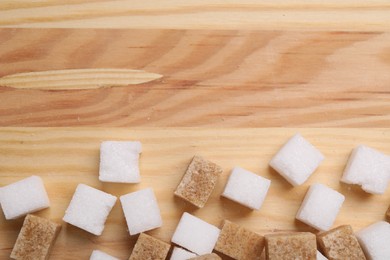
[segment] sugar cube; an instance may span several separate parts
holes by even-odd
[[[122,207],[126,220],[130,235],[134,235],[142,232],[157,228],[162,226],[162,220],[156,198],[152,189],[148,188],[121,196],[120,199]]]
[[[136,243],[129,259],[130,260],[143,260],[147,259],[154,260],[165,260],[166,257],[170,248],[170,244],[167,243],[148,235],[144,233],[141,233]]]
[[[294,186],[302,185],[318,167],[321,162],[323,161],[324,157],[321,152],[305,139],[298,133],[290,138],[271,160],[269,164],[275,170],[281,175],[290,183]]]
[[[200,255],[211,253],[217,241],[220,231],[218,228],[190,214],[185,212],[182,216],[172,238],[172,242],[189,250],[190,251]]]
[[[119,259],[108,254],[99,250],[93,250],[93,251],[90,257],[90,260],[119,260]]]
[[[15,244],[11,253],[11,259],[26,259],[43,260],[47,259],[53,246],[58,234],[61,229],[61,225],[58,224],[47,219],[28,214],[25,218],[22,227]]]
[[[219,176],[222,172],[222,168],[216,164],[212,162],[206,160],[199,156],[194,156],[183,177],[177,188],[174,193],[177,196],[187,201],[197,207],[202,208],[206,203],[208,199],[215,187]]]
[[[314,234],[307,232],[296,232],[292,233],[272,234],[265,235],[265,251],[267,260],[284,260],[297,259],[316,260],[317,252],[316,237]]]
[[[15,219],[25,215],[29,213],[35,212],[45,208],[48,208],[50,205],[49,199],[44,186],[43,182],[41,178],[37,176],[31,176],[8,185],[0,188],[0,203],[4,214],[6,219]]]
[[[132,142],[130,141],[106,141],[101,143],[100,154],[100,159],[99,180],[105,182],[132,183],[140,183],[139,159],[139,155],[142,150],[142,146],[140,142],[136,141]]]
[[[232,200],[242,205],[255,210],[259,210],[265,198],[271,183],[271,181],[244,169],[239,167],[235,167],[232,171],[224,190],[222,196]]]
[[[342,194],[324,185],[320,184],[314,184],[310,186],[310,187],[306,195],[296,216],[297,219],[319,230],[324,231],[329,230],[332,226],[343,203],[345,198]]]
[[[218,256],[218,255],[214,253],[209,253],[211,254],[207,254],[191,258],[188,260],[221,260],[222,258]]]
[[[390,238],[390,224],[384,221],[379,221],[357,232],[356,235],[368,259],[373,260],[386,260],[390,259],[390,248],[389,244]]]
[[[349,225],[343,225],[328,231],[317,234],[317,241],[319,246],[322,250],[327,258],[332,259],[353,259],[357,260],[359,259],[364,260],[366,259],[357,239],[353,233],[352,227]]]
[[[390,221],[390,205],[389,207],[386,214],[386,218],[389,223]]]
[[[225,220],[217,242],[215,248],[215,250],[220,252],[226,255],[238,260],[243,259],[259,259],[263,251],[264,247],[264,237],[247,229],[227,220]]]
[[[174,247],[172,254],[170,258],[170,260],[186,260],[190,258],[197,257],[197,255],[184,249],[178,247]]]
[[[368,193],[377,194],[382,194],[386,191],[390,177],[390,157],[376,150],[369,147],[362,145],[358,145],[352,152],[348,160],[348,162],[343,174],[341,181],[348,184],[356,184],[361,185],[362,189]]]
[[[328,260],[328,258],[326,258],[323,254],[322,256],[321,252],[317,251],[317,258],[315,259],[320,260]]]
[[[67,209],[63,218],[64,221],[80,228],[95,235],[101,235],[103,231],[106,220],[117,199],[116,197],[112,195],[91,187],[84,184],[79,184],[77,187],[75,192]]]

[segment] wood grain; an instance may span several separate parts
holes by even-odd
[[[322,127],[390,127],[390,32],[289,32],[277,31],[141,30],[46,29],[0,29],[0,76],[18,73],[52,70],[113,68],[120,69],[137,69],[162,74],[165,78],[145,84],[126,87],[63,91],[12,89],[0,86],[0,126],[158,126],[269,127],[279,126]]]
[[[74,28],[131,28],[154,29],[158,28],[173,29],[241,29],[284,30],[336,30],[375,31],[388,30],[390,23],[390,6],[388,0],[331,0],[325,1],[317,0],[313,1],[303,0],[241,0],[213,0],[205,1],[193,0],[181,1],[177,0],[167,1],[151,0],[147,1],[127,0],[91,0],[42,0],[38,1],[20,0],[3,0],[0,4],[0,26]]]
[[[69,90],[92,89],[107,87],[125,86],[146,83],[161,78],[163,75],[143,71],[141,70],[119,69],[113,69],[103,68],[101,69],[81,69],[55,70],[31,72],[11,74],[0,78],[0,85],[3,86],[22,89],[58,90]]]
[[[293,219],[310,184],[320,182],[339,191],[345,195],[346,199],[334,225],[349,224],[357,230],[373,222],[384,219],[390,198],[390,189],[383,195],[369,195],[357,187],[351,187],[339,182],[348,157],[352,149],[359,144],[366,144],[390,155],[390,129],[303,129],[282,128],[242,129],[159,128],[0,128],[0,187],[33,174],[42,176],[51,201],[51,207],[36,214],[60,222],[66,208],[78,183],[84,183],[118,196],[147,187],[153,187],[156,194],[163,218],[163,227],[148,233],[166,241],[170,239],[181,215],[185,210],[215,225],[220,225],[222,220],[226,218],[262,234],[275,230],[291,230],[314,231],[306,225]],[[118,201],[110,215],[102,236],[97,237],[64,223],[63,228],[52,253],[52,259],[87,259],[93,249],[100,249],[126,260],[137,237],[130,237],[126,229],[126,223]],[[298,131],[317,147],[325,155],[326,159],[304,185],[294,188],[275,172],[268,167],[268,163],[273,155],[287,139]],[[143,144],[143,152],[140,159],[141,183],[135,185],[102,183],[98,181],[99,145],[102,140],[140,140]],[[173,193],[194,154],[199,154],[222,166],[224,170],[210,199],[203,209],[196,209],[188,205],[178,198],[174,198]],[[268,194],[260,211],[251,211],[235,203],[220,197],[232,167],[239,165],[262,176],[271,179],[272,183]],[[6,221],[0,213],[0,259],[7,259],[22,223],[22,219]]]

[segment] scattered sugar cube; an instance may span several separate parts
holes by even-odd
[[[323,254],[322,256],[321,252],[317,251],[317,258],[315,259],[320,260],[328,260],[328,258],[326,258]]]
[[[37,176],[32,176],[0,188],[0,203],[4,214],[6,219],[15,219],[25,215],[29,213],[35,212],[49,207],[50,205],[49,199],[44,186],[43,182],[41,178]]]
[[[346,167],[343,174],[341,181],[348,184],[356,184],[361,185],[363,190],[369,193],[376,194],[382,194],[386,191],[390,177],[390,157],[376,150],[369,147],[362,145],[358,145],[352,152],[350,156]]]
[[[138,191],[134,192],[121,196],[120,199],[126,220],[130,235],[134,235],[142,232],[157,228],[162,226],[162,220],[156,198],[152,189],[148,188]]]
[[[309,232],[292,232],[294,233],[274,234],[265,235],[265,251],[267,260],[284,260],[297,259],[316,260],[317,253],[316,236]]]
[[[116,197],[112,195],[91,187],[84,184],[79,184],[77,187],[75,192],[67,209],[63,218],[64,221],[80,228],[95,235],[101,235],[103,231],[106,220],[117,199]]]
[[[119,259],[108,254],[99,250],[94,250],[91,255],[90,258],[90,260],[119,260]]]
[[[244,169],[239,167],[235,167],[232,171],[224,190],[222,196],[232,200],[242,205],[255,210],[259,210],[265,198],[271,183],[271,181]]]
[[[11,259],[26,259],[43,260],[47,259],[53,246],[58,234],[61,229],[61,225],[58,224],[47,219],[28,214],[25,218],[22,227],[15,244],[11,253]]]
[[[100,154],[100,161],[99,180],[103,182],[133,183],[140,183],[139,160],[139,155],[142,151],[142,147],[141,143],[137,141],[133,142],[127,141],[106,141],[101,143]]]
[[[327,258],[332,259],[353,259],[357,260],[359,259],[364,260],[366,259],[357,239],[354,234],[351,225],[343,225],[328,231],[317,234],[317,241],[319,246],[324,253]]]
[[[389,244],[390,238],[390,224],[384,221],[379,221],[357,232],[356,235],[368,259],[373,260],[386,260],[390,259],[390,248]]]
[[[186,250],[178,247],[174,247],[170,260],[186,260],[190,258],[197,257],[197,255]]]
[[[218,256],[218,255],[214,253],[209,253],[211,254],[207,254],[200,256],[195,257],[193,258],[188,259],[190,260],[222,260],[222,258]]]
[[[202,208],[206,203],[208,199],[215,187],[219,176],[222,172],[222,168],[214,163],[206,160],[199,156],[194,156],[174,194],[179,197],[187,201],[197,207]]]
[[[386,218],[389,223],[390,221],[390,205],[389,207],[386,214]]]
[[[170,248],[170,244],[167,243],[148,235],[144,233],[141,233],[137,241],[129,259],[130,260],[143,260],[147,259],[154,260],[165,260],[166,257]]]
[[[294,186],[302,185],[318,167],[321,162],[323,161],[324,157],[321,152],[305,139],[298,133],[289,139],[284,145],[271,160],[269,164],[275,170],[281,175],[290,183]]]
[[[320,184],[314,184],[310,186],[310,187],[306,195],[295,218],[319,230],[324,231],[329,230],[332,226],[343,203],[345,198],[342,194],[324,185]]]
[[[235,259],[259,259],[263,251],[264,247],[264,237],[227,220],[225,220],[217,242],[214,249],[222,253]]]
[[[189,250],[190,251],[200,255],[211,253],[217,241],[220,231],[218,228],[190,214],[185,212],[182,216],[172,238],[172,242]]]

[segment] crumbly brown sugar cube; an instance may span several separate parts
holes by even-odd
[[[216,245],[215,250],[220,252],[235,259],[259,259],[261,255],[264,248],[264,237],[227,220],[225,220],[219,237]]]
[[[170,248],[170,244],[167,243],[148,235],[144,233],[141,233],[135,245],[129,260],[164,260],[166,257]]]
[[[386,218],[389,223],[390,223],[390,205],[389,207],[386,214]]]
[[[210,254],[203,255],[196,257],[188,259],[190,260],[221,260],[222,258],[217,255],[218,254],[212,253]]]
[[[287,233],[273,234],[265,235],[265,251],[267,260],[288,260],[293,259],[312,260],[316,260],[317,249],[316,242],[316,236],[309,232],[295,232],[291,233]]]
[[[317,234],[317,238],[318,244],[325,256],[330,260],[342,259],[359,260],[364,260],[366,259],[361,247],[360,246],[357,239],[353,233],[353,231],[350,225],[343,225],[328,231]]]
[[[24,222],[13,249],[11,253],[11,259],[28,259],[41,260],[48,259],[51,249],[62,226],[47,219],[28,214],[25,218]]]
[[[212,162],[206,160],[199,156],[194,156],[185,173],[181,181],[173,194],[189,202],[199,208],[202,208],[206,203],[208,199],[215,187],[219,176],[222,172],[222,168],[216,164]]]

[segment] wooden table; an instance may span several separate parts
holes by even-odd
[[[173,29],[221,29],[292,30],[380,31],[389,30],[390,22],[390,8],[388,0],[329,0],[325,2],[318,0],[313,1],[305,0],[264,0],[247,0],[237,1],[213,0],[207,1],[193,0],[181,1],[177,0],[169,1],[149,0],[151,1],[127,0],[110,1],[106,0],[43,0],[39,1],[17,0],[19,1],[5,0],[0,3],[0,26],[43,28],[43,27],[80,28],[108,28]]]
[[[310,184],[321,183],[342,193],[346,198],[334,224],[334,227],[344,224],[350,224],[354,230],[359,230],[376,221],[383,220],[390,201],[390,188],[382,195],[374,195],[364,192],[360,187],[347,185],[339,181],[351,151],[356,145],[363,143],[390,155],[390,129],[298,128],[212,128],[104,128],[100,127],[44,128],[35,127],[29,128],[13,127],[0,129],[0,186],[34,175],[39,175],[43,180],[51,202],[50,208],[34,213],[62,224],[63,228],[53,249],[52,259],[88,259],[93,249],[99,249],[123,259],[127,259],[138,236],[130,236],[127,230],[120,202],[116,203],[107,220],[102,236],[95,236],[62,221],[66,209],[77,185],[83,183],[112,194],[118,197],[122,195],[142,189],[152,187],[156,195],[163,220],[163,226],[147,233],[165,241],[169,242],[183,212],[188,212],[216,226],[220,226],[224,218],[261,234],[277,231],[318,231],[294,219]],[[298,131],[317,147],[324,154],[325,159],[311,177],[302,185],[294,187],[268,166],[268,162],[286,140]],[[140,158],[141,183],[135,184],[103,183],[98,180],[100,142],[106,140],[135,140],[142,141],[143,151]],[[180,181],[190,161],[196,153],[220,165],[224,169],[217,182],[216,187],[204,208],[198,209],[173,196],[173,192]],[[271,186],[261,209],[256,212],[220,196],[223,191],[231,170],[236,166],[240,166],[271,180]],[[5,235],[0,236],[0,259],[7,259],[11,251],[24,219],[6,220],[0,211],[0,232]]]
[[[58,30],[0,30],[0,76],[19,72],[71,68],[119,68],[140,69],[163,74],[162,80],[130,88],[120,88],[61,92],[18,90],[0,87],[0,126],[184,126],[255,127],[283,126],[316,127],[390,127],[390,33],[390,6],[386,0],[370,1],[268,1],[198,1],[91,1],[83,0],[59,1],[1,1],[0,6],[0,25],[6,27],[41,27],[77,28]],[[111,28],[104,30],[77,30],[80,28]],[[127,28],[120,30],[109,30],[113,28]]]
[[[263,234],[275,229],[315,231],[293,218],[309,185],[320,181],[345,194],[347,199],[335,225],[350,223],[356,230],[383,218],[390,199],[389,189],[383,196],[369,196],[359,188],[341,184],[339,180],[351,149],[359,143],[365,143],[390,155],[390,5],[386,0],[308,1],[303,0],[265,1],[218,1],[129,1],[77,0],[33,1],[0,1],[0,77],[27,72],[38,72],[32,76],[19,76],[15,87],[10,83],[0,85],[0,187],[32,174],[40,175],[45,181],[52,203],[52,207],[37,214],[59,222],[77,184],[82,182],[119,196],[149,185],[155,187],[165,223],[164,227],[149,233],[168,242],[182,212],[188,211],[216,225],[227,218]],[[98,248],[124,259],[129,255],[136,239],[128,235],[118,202],[107,223],[105,233],[99,238],[65,224],[52,254],[53,259],[88,258],[92,250]],[[293,188],[267,166],[268,161],[287,138],[299,130],[324,153],[327,159],[310,180],[301,187]],[[103,184],[97,180],[99,144],[102,140],[113,139],[129,140],[134,138],[143,141],[144,152],[141,158],[141,170],[144,180],[140,185]],[[197,152],[223,165],[224,172],[208,206],[198,212],[171,195],[191,158]],[[262,210],[255,213],[219,197],[231,169],[236,164],[273,180],[270,193]],[[6,221],[1,213],[0,228],[7,236],[0,236],[0,259],[7,259],[23,220]],[[133,69],[163,75],[152,81],[136,85],[119,83],[118,78],[125,74],[117,69]],[[36,82],[50,82],[44,89]],[[104,69],[92,72],[85,69]],[[49,86],[61,86],[61,90]]]

